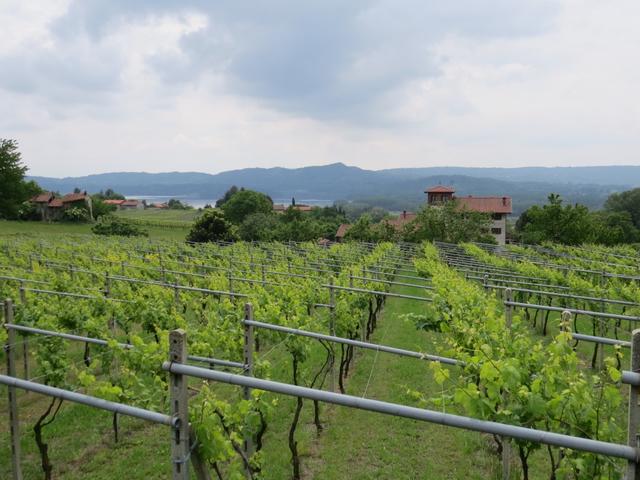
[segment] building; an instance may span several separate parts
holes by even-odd
[[[313,207],[309,205],[303,204],[293,204],[289,206],[285,206],[284,204],[273,204],[273,212],[278,213],[283,213],[289,208],[299,211],[304,212],[310,212]]]
[[[383,219],[380,223],[385,223],[392,226],[398,232],[402,230],[405,226],[416,218],[417,214],[411,212],[403,211],[399,216],[395,218]],[[341,224],[338,228],[335,237],[337,242],[342,242],[345,236],[352,226],[351,224]]]
[[[144,204],[142,201],[134,199],[129,199],[131,200],[124,200],[119,206],[120,209],[125,210],[144,209]]]
[[[65,210],[76,207],[85,208],[89,213],[89,218],[93,220],[91,196],[85,191],[80,193],[73,193],[67,194],[60,198],[56,197],[54,193],[50,192],[44,192],[33,197],[30,201],[35,207],[42,221],[53,221],[62,219]]]
[[[123,199],[108,199],[103,201],[103,203],[107,205],[113,205],[119,208],[121,204],[126,200]]]
[[[460,209],[490,214],[492,221],[490,232],[495,238],[499,245],[504,245],[506,242],[506,217],[512,213],[512,202],[511,197],[505,196],[474,196],[470,195],[463,197],[456,197],[454,188],[439,185],[430,188],[425,191],[427,195],[427,204],[434,205],[452,200],[456,200]]]
[[[348,232],[352,225],[350,224],[340,224],[336,233],[335,238],[337,242],[339,242],[343,241],[346,234]]]

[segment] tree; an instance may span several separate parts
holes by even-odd
[[[116,192],[113,189],[109,188],[104,191],[101,191],[91,196],[95,202],[96,199],[103,200],[123,200],[125,199],[124,195]]]
[[[233,241],[237,239],[233,226],[225,218],[224,214],[218,210],[205,210],[203,214],[196,220],[191,230],[187,236],[187,241],[203,243],[203,242],[226,241]]]
[[[425,205],[419,210],[415,219],[404,227],[402,234],[405,241],[416,242],[427,240],[454,243],[474,241],[489,243],[495,243],[494,237],[488,233],[491,223],[489,214],[459,208],[459,204],[455,201],[450,201],[440,205]]]
[[[171,198],[167,203],[169,209],[180,210],[188,210],[192,208],[190,205],[184,203],[177,199],[173,198]]]
[[[371,242],[376,240],[371,217],[367,214],[363,214],[358,219],[345,234],[345,240],[364,241]]]
[[[247,216],[240,225],[238,229],[238,234],[241,239],[247,241],[269,241],[278,240],[279,219],[273,213],[255,213]]]
[[[107,215],[116,210],[118,208],[114,205],[111,205],[104,202],[102,198],[99,195],[101,194],[97,194],[92,196],[92,212],[95,219],[97,219],[105,215]]]
[[[230,200],[232,196],[236,194],[239,190],[237,186],[233,185],[225,192],[222,198],[217,200],[215,204],[216,208],[221,208],[224,204]]]
[[[541,206],[533,206],[523,213],[524,219],[518,222],[516,226],[519,237],[524,243],[538,244],[547,241],[561,243],[569,245],[578,245],[590,241],[594,241],[594,218],[586,206],[578,204],[572,205],[563,205],[560,195],[551,193],[548,198],[548,204]]]
[[[262,193],[250,190],[241,190],[234,194],[228,201],[223,204],[222,209],[226,218],[234,224],[239,225],[249,215],[257,213],[271,213],[273,210],[273,203],[269,197]]]
[[[19,214],[23,203],[41,191],[40,187],[33,181],[27,182],[23,179],[28,169],[22,163],[17,141],[9,139],[0,139],[0,218],[16,218]]]
[[[634,189],[618,193],[614,193],[608,197],[605,203],[605,210],[612,212],[619,212],[617,213],[627,212],[630,216],[632,221],[636,228],[640,228],[640,188]]]

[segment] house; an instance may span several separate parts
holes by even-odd
[[[350,224],[340,224],[335,236],[337,242],[339,242],[343,241],[346,234],[348,232],[352,225]]]
[[[169,207],[170,206],[166,203],[153,203],[149,205],[148,208],[161,209],[168,209]]]
[[[427,203],[430,205],[435,205],[449,201],[456,200],[460,209],[490,214],[492,221],[490,232],[495,238],[499,245],[504,245],[506,242],[506,217],[512,213],[512,202],[511,197],[505,196],[474,196],[470,195],[463,197],[456,197],[454,188],[439,185],[430,188],[425,191],[427,195]]]
[[[79,193],[72,193],[64,195],[62,198],[57,198],[53,192],[44,192],[31,198],[30,202],[33,203],[42,221],[52,221],[61,219],[65,210],[76,207],[85,208],[88,210],[90,219],[93,220],[92,209],[92,204],[91,197],[86,191]]]
[[[286,206],[282,204],[273,204],[273,212],[278,213],[283,213],[289,208],[299,211],[304,212],[310,212],[313,207],[309,205],[303,204],[293,204],[289,206]]]
[[[102,202],[106,204],[107,205],[113,205],[119,208],[121,204],[126,200],[122,199],[109,199]]]
[[[382,221],[394,227],[398,231],[402,230],[403,227],[412,221],[417,217],[417,214],[412,212],[407,212],[405,209],[398,217],[384,220]]]
[[[129,200],[124,200],[119,206],[120,210],[125,210],[144,209],[144,205],[143,202],[135,199],[131,199]]]

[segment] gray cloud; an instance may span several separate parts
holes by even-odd
[[[25,92],[42,92],[46,95],[68,101],[80,91],[101,92],[117,89],[122,63],[117,53],[100,47],[101,41],[119,26],[143,21],[149,17],[197,12],[206,15],[209,23],[205,28],[184,36],[180,43],[180,55],[173,52],[150,55],[145,61],[168,86],[194,83],[208,74],[222,75],[227,92],[256,99],[271,108],[312,118],[364,123],[383,116],[381,98],[415,79],[438,76],[442,60],[436,57],[432,47],[447,36],[486,39],[535,35],[547,28],[556,13],[556,2],[514,2],[510,0],[475,1],[350,1],[298,2],[294,1],[228,2],[149,0],[144,1],[76,0],[51,27],[60,45],[54,52],[33,51],[24,56],[0,59],[0,70],[13,72],[0,81],[3,87]],[[75,47],[79,38],[91,43],[95,49]]]

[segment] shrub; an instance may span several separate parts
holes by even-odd
[[[187,241],[194,242],[234,241],[238,238],[235,233],[235,229],[226,219],[223,213],[218,210],[205,210],[203,214],[197,219],[187,237]]]
[[[131,237],[132,236],[148,236],[148,232],[145,230],[125,220],[115,216],[109,215],[104,215],[99,222],[92,227],[92,233],[99,235],[114,235]]]

